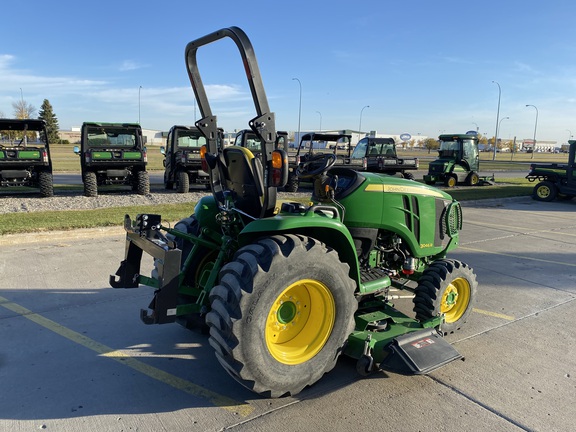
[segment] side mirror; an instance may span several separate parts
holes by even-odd
[[[166,150],[164,146],[161,146],[160,148],[160,152],[162,155],[166,155]]]
[[[74,146],[73,148],[73,152],[78,155],[80,155],[80,148],[78,146]]]

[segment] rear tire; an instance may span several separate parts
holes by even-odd
[[[140,195],[146,195],[150,193],[150,184],[149,175],[147,171],[139,171],[137,174],[137,193]]]
[[[404,179],[414,180],[414,175],[410,172],[404,172],[403,171],[402,176]]]
[[[210,344],[215,350],[217,359],[228,373],[246,388],[267,397],[278,397],[297,394],[307,386],[311,385],[333,368],[354,326],[354,313],[358,305],[354,295],[355,283],[348,275],[349,267],[340,261],[337,252],[312,238],[293,235],[280,235],[262,239],[237,251],[233,260],[222,268],[220,284],[210,291],[211,310],[206,317],[210,328]]]
[[[418,320],[426,320],[444,313],[446,322],[441,325],[441,331],[445,334],[452,333],[460,328],[466,322],[475,301],[477,289],[477,280],[472,268],[460,261],[444,259],[432,263],[423,273],[415,290],[414,305],[414,311]]]
[[[177,174],[177,192],[180,193],[186,193],[189,191],[190,185],[190,181],[188,173],[184,171],[179,171]]]
[[[469,186],[474,186],[478,185],[480,179],[479,178],[478,174],[475,172],[470,172],[466,179],[466,184]]]
[[[299,180],[296,174],[294,173],[290,173],[286,184],[283,189],[287,192],[293,192],[291,193],[297,192],[297,191],[299,187]]]
[[[95,197],[98,195],[98,191],[97,178],[96,173],[89,171],[84,174],[83,182],[84,184],[84,196],[89,197]]]
[[[548,181],[542,181],[535,186],[532,193],[532,196],[534,200],[549,202],[554,200],[558,194],[556,186],[552,182]]]
[[[51,197],[54,195],[53,184],[53,177],[52,173],[43,171],[44,172],[39,172],[38,177],[39,183],[40,193],[42,197]]]

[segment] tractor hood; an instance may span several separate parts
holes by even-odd
[[[443,253],[456,247],[458,240],[458,232],[461,227],[461,214],[460,205],[448,194],[436,188],[401,178],[373,173],[360,173],[345,169],[333,170],[329,172],[339,176],[338,184],[341,189],[336,191],[336,199],[346,208],[344,224],[349,227],[382,229],[395,232],[410,243],[416,256],[427,256]]]

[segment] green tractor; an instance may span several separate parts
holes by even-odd
[[[459,184],[464,184],[469,186],[493,184],[494,178],[481,177],[478,175],[479,167],[479,161],[478,138],[476,134],[444,134],[439,136],[440,147],[438,151],[439,155],[438,159],[430,163],[428,174],[423,176],[424,182],[429,185],[433,185],[439,182],[443,183],[447,187],[453,187]]]
[[[477,279],[470,265],[445,256],[458,245],[463,213],[459,204],[443,191],[404,179],[334,166],[335,154],[321,154],[302,163],[296,168],[300,178],[313,180],[314,190],[310,205],[277,201],[276,191],[288,181],[288,160],[285,150],[276,148],[275,116],[269,108],[252,45],[241,28],[225,28],[187,44],[185,61],[202,117],[196,124],[208,141],[204,161],[213,194],[201,198],[192,215],[169,228],[158,214],[142,214],[125,218],[126,240],[125,258],[109,283],[116,288],[134,288],[145,285],[156,289],[148,309],[142,309],[139,315],[145,324],[176,323],[209,331],[209,341],[222,368],[243,386],[267,398],[294,395],[315,382],[334,367],[340,353],[357,360],[357,371],[364,376],[380,369],[409,374],[427,373],[462,356],[442,337],[459,329],[469,317],[477,290]],[[196,57],[199,48],[224,38],[233,39],[242,56],[257,114],[248,124],[261,143],[261,157],[243,146],[217,148],[218,128],[198,72]],[[403,313],[391,303],[401,289],[413,298],[413,311]],[[154,268],[150,277],[140,273],[143,252],[154,257]]]

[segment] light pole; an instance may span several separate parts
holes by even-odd
[[[499,91],[498,101],[497,112],[496,125],[495,136],[494,147],[493,156],[493,160],[495,160],[496,156],[496,142],[498,134],[499,122],[499,115],[501,96],[501,88],[499,83],[495,81],[491,82],[497,84]]]
[[[362,116],[363,112],[365,108],[369,108],[371,106],[364,106],[361,110],[360,114],[359,127],[359,134],[361,135]]]
[[[141,109],[140,111],[141,92],[142,86],[139,86],[138,93],[138,122],[140,125],[141,121]]]
[[[508,119],[510,118],[508,117],[502,117],[504,118],[500,119],[497,130],[498,132],[500,131],[500,127],[503,120]],[[496,136],[495,141],[495,148],[496,148],[498,141],[498,136]]]
[[[296,138],[295,141],[295,145],[299,145],[300,135],[301,116],[302,94],[302,86],[300,80],[297,78],[292,78],[292,80],[294,80],[298,81],[299,87],[299,105],[298,124],[298,143],[296,143]]]
[[[474,124],[476,127],[476,131],[478,134],[479,128],[479,127],[477,123],[473,122],[471,123]]]
[[[566,129],[566,131],[570,132],[569,133],[568,139],[567,143],[568,142],[570,141],[572,137],[572,133],[571,130]]]
[[[315,112],[318,113],[320,117],[320,121],[319,132],[323,131],[322,130],[322,116],[321,112],[317,111]]]
[[[534,154],[536,150],[536,135],[538,119],[538,110],[536,106],[535,105],[527,104],[526,107],[532,106],[531,107],[535,108],[536,112],[535,125],[534,129],[533,144],[533,148],[531,158],[532,159],[534,158]]]

